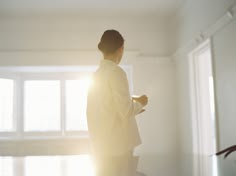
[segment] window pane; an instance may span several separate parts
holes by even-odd
[[[0,131],[12,131],[13,129],[13,105],[14,87],[14,82],[13,80],[5,79],[1,79],[0,77]]]
[[[88,130],[87,125],[86,115],[87,101],[87,96],[88,88],[91,82],[90,77],[78,80],[67,80],[66,83],[66,130],[79,130],[86,131]]]
[[[34,81],[25,81],[24,94],[24,130],[27,131],[53,131],[60,130],[60,81],[50,81],[52,80],[46,81],[36,81],[32,80]]]
[[[0,157],[0,175],[3,176],[13,176],[13,159],[10,157]]]

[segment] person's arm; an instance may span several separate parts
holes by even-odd
[[[148,97],[145,95],[144,95],[137,97],[138,96],[133,96],[132,99],[134,101],[136,101],[140,103],[144,106],[146,106],[148,102]],[[145,109],[143,109],[138,113],[141,113],[145,111]]]
[[[129,87],[127,78],[125,72],[121,69],[115,69],[110,76],[110,79],[109,79],[113,97],[115,104],[116,109],[122,118],[123,119],[133,117],[141,112],[144,106],[143,104],[142,104],[138,101],[133,101],[133,100],[130,95],[129,91]]]

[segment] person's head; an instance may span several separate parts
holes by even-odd
[[[104,59],[109,59],[119,64],[123,55],[124,44],[124,40],[122,36],[118,31],[114,30],[106,30],[103,34],[100,41],[98,45],[98,49],[103,53],[104,57]]]

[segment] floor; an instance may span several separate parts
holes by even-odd
[[[76,156],[38,156],[16,157],[0,157],[0,176],[81,176],[94,176],[94,168],[93,164],[89,155],[80,155]]]
[[[0,176],[95,176],[95,172],[94,165],[92,159],[90,155],[69,155],[65,156],[34,156],[18,157],[0,156]],[[176,159],[173,159],[173,156],[170,157],[166,156],[150,156],[142,156],[138,158],[137,174],[134,176],[192,176],[194,171],[193,156],[188,156],[184,157],[176,162]],[[209,166],[210,163],[208,161],[215,163],[215,168],[211,174],[207,174],[207,176],[236,176],[236,160],[231,160],[233,159],[225,160],[221,158],[209,156],[204,158],[200,161],[202,161]],[[208,172],[211,167],[202,167],[202,169],[206,168]]]
[[[90,155],[70,155],[68,156],[37,156],[15,157],[11,157],[7,156],[1,157],[0,155],[0,176],[95,176],[95,170],[94,165],[92,159]],[[167,176],[176,176],[176,172],[174,171],[174,167],[171,169],[164,165],[167,165],[162,159],[162,162],[158,161],[155,157],[150,156],[148,157],[137,157],[138,162],[137,171],[135,176],[154,176],[158,175]],[[171,166],[171,162],[168,161],[168,166]]]

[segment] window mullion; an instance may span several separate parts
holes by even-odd
[[[18,91],[17,94],[18,95],[17,102],[17,107],[18,111],[16,123],[17,126],[16,127],[18,136],[21,138],[23,138],[24,132],[24,81],[21,77],[18,81],[19,90],[18,88],[17,91]]]
[[[13,128],[14,132],[18,133],[18,126],[17,122],[18,124],[19,109],[18,104],[19,106],[19,90],[20,80],[16,78],[15,80],[14,78],[14,87],[13,102]]]
[[[65,96],[65,81],[63,78],[61,81],[61,128],[62,136],[66,135],[65,134],[66,122],[65,117],[66,119],[65,114],[66,106],[65,99],[66,101]]]

